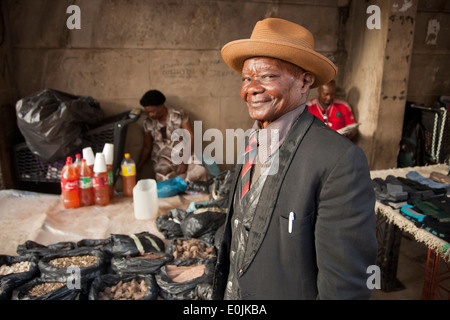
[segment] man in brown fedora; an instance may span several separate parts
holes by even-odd
[[[323,122],[306,111],[305,104],[310,88],[325,84],[336,76],[337,69],[332,62],[314,50],[314,38],[307,29],[286,20],[271,18],[257,22],[250,39],[231,41],[222,48],[222,57],[231,68],[242,75],[241,97],[247,105],[250,116],[255,120],[244,155],[244,161],[236,166],[236,174],[230,193],[228,214],[224,227],[217,235],[218,256],[213,285],[213,299],[368,299],[370,295],[367,270],[376,263],[377,243],[375,235],[374,194],[367,161],[363,151],[349,140],[328,127]],[[258,136],[269,130],[277,131],[278,141],[267,139],[259,140]],[[262,160],[250,160],[255,150],[268,150],[269,155]]]

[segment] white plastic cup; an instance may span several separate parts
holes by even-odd
[[[91,147],[87,147],[82,150],[83,154],[83,158],[86,159],[86,163],[89,167],[90,166],[94,165],[95,161],[94,155],[93,151]]]
[[[113,164],[114,154],[114,145],[110,143],[105,143],[103,150],[103,153],[105,157],[105,161],[107,165],[111,165]]]
[[[103,172],[107,172],[107,169],[104,154],[102,153],[97,153],[95,157],[94,172],[97,173]]]
[[[155,217],[157,213],[159,208],[157,192],[157,185],[155,179],[140,179],[137,183],[133,190],[134,215],[137,220],[147,220],[151,219]]]

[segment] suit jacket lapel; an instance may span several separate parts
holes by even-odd
[[[305,110],[299,117],[294,124],[284,142],[279,149],[279,162],[278,173],[267,177],[260,196],[260,200],[257,206],[255,215],[247,244],[246,251],[242,267],[244,273],[247,269],[259,248],[263,240],[271,219],[274,208],[278,198],[282,182],[290,165],[300,143],[306,133],[314,120],[314,116]]]

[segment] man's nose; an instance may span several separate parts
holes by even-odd
[[[248,84],[247,89],[247,93],[250,94],[256,94],[261,93],[265,90],[264,89],[259,80],[255,79],[254,79]]]

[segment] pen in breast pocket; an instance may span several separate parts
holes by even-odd
[[[295,214],[294,212],[290,212],[289,217],[288,232],[291,233],[292,233],[293,227],[293,222],[295,219]]]

